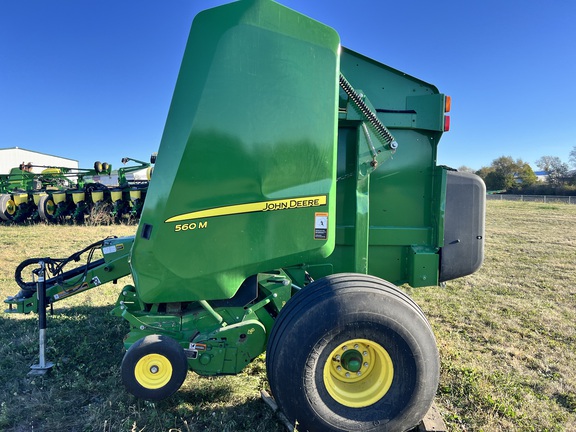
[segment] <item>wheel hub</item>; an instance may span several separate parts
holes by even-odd
[[[48,200],[46,203],[45,209],[47,214],[51,216],[53,216],[55,213],[56,207],[53,201],[52,200]]]
[[[149,389],[158,389],[166,385],[171,379],[173,371],[172,366],[169,359],[162,355],[154,353],[143,356],[135,365],[134,374],[137,382],[143,387]]]
[[[394,371],[393,363],[387,351],[376,342],[365,339],[353,339],[339,345],[331,352],[325,364],[323,373],[324,383],[329,394],[338,402],[345,406],[359,408],[371,405],[380,400],[388,391],[393,381]]]
[[[362,366],[362,354],[355,349],[351,349],[346,351],[341,357],[341,361],[342,367],[346,370],[354,373],[359,372]]]
[[[14,201],[10,199],[7,203],[6,206],[6,212],[11,216],[13,216],[16,212],[16,205]]]

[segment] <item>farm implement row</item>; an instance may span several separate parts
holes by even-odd
[[[112,178],[112,165],[107,163],[95,162],[92,169],[45,166],[22,164],[16,168],[12,168],[9,174],[0,174],[0,223],[9,224],[22,224],[32,222],[63,223],[83,223],[87,221],[96,224],[118,223],[124,221],[132,221],[138,219],[141,213],[155,159],[154,154],[149,163],[129,158],[123,158],[122,163],[132,162],[136,165],[125,166],[117,170],[118,181],[113,185],[102,184],[99,180],[106,176]],[[138,171],[146,172],[145,179],[137,180],[133,174]]]

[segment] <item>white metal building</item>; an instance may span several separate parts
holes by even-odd
[[[71,159],[47,154],[28,150],[17,147],[12,147],[10,148],[0,148],[0,174],[8,174],[12,168],[19,167],[21,163],[28,164],[37,165],[42,167],[32,168],[32,172],[39,173],[46,167],[51,166],[73,168],[77,169],[79,165],[78,161]]]

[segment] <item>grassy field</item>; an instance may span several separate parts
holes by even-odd
[[[487,211],[486,258],[483,268],[472,276],[448,283],[446,288],[407,289],[427,314],[436,333],[442,361],[442,373],[436,403],[451,431],[576,431],[576,269],[576,206],[505,202],[489,202]],[[254,362],[240,376],[203,378],[190,373],[182,389],[170,399],[154,404],[140,401],[125,392],[120,380],[119,369],[123,354],[122,338],[129,331],[126,322],[107,314],[126,279],[71,298],[55,305],[55,314],[48,317],[47,359],[57,364],[47,377],[27,377],[31,363],[38,363],[37,316],[3,315],[0,319],[0,430],[9,431],[279,431],[284,429],[269,408],[260,400],[259,391],[267,388],[263,358]],[[15,267],[25,258],[46,256],[63,257],[109,235],[131,235],[135,226],[78,227],[37,225],[24,227],[0,226],[0,297],[17,294],[18,289],[13,280]]]
[[[446,289],[411,290],[413,296],[427,314],[435,331],[441,355],[442,367],[440,387],[437,394],[437,404],[451,430],[483,431],[576,431],[576,425],[576,268],[576,206],[563,204],[551,205],[533,203],[489,202],[487,210],[486,256],[483,268],[474,275],[449,283]]]

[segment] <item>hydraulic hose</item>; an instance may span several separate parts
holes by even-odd
[[[36,282],[26,282],[22,276],[22,274],[27,267],[38,264],[42,261],[46,264],[46,273],[53,276],[50,278],[46,277],[45,281],[47,289],[57,283],[63,284],[71,278],[84,274],[85,278],[88,271],[93,268],[102,263],[103,259],[92,261],[93,255],[96,249],[100,248],[106,239],[104,239],[90,245],[66,258],[34,258],[26,259],[17,266],[15,272],[15,280],[21,290],[17,297],[29,298],[36,290]],[[65,272],[63,270],[65,266],[71,262],[78,262],[81,256],[88,251],[88,255],[86,264],[75,268]]]

